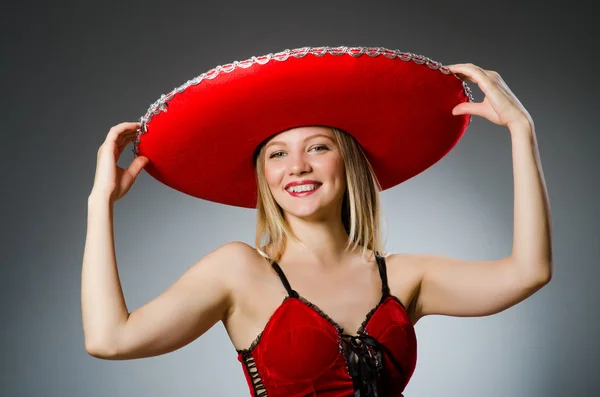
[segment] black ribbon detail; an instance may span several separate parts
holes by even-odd
[[[380,397],[381,394],[379,380],[379,374],[383,367],[382,350],[381,346],[376,339],[364,333],[357,335],[353,335],[343,334],[342,337],[346,338],[345,340],[350,349],[348,356],[348,368],[354,384],[354,397]]]

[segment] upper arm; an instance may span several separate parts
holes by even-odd
[[[500,312],[515,305],[528,297],[541,288],[548,280],[534,280],[521,274],[510,257],[497,260],[479,261],[468,261],[451,258],[439,255],[416,255],[416,266],[419,270],[420,279],[415,305],[415,313],[418,318],[428,315],[435,314],[462,317],[486,316]]]
[[[141,307],[130,313],[126,322],[118,329],[112,346],[107,346],[101,357],[111,359],[130,359],[161,355],[180,348],[198,338],[226,315],[231,306],[232,298],[229,278],[233,267],[237,266],[248,257],[248,251],[252,247],[240,242],[233,242],[224,245],[209,253],[189,268],[180,278],[161,294]]]

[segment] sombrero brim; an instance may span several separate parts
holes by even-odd
[[[349,133],[360,143],[373,167],[382,191],[395,186],[422,172],[443,158],[459,141],[469,124],[471,115],[452,116],[451,111],[458,103],[473,100],[469,87],[441,64],[423,56],[381,48],[347,47],[305,47],[219,66],[187,82],[155,102],[140,120],[142,125],[133,145],[134,154],[146,156],[150,160],[145,170],[157,180],[179,191],[198,198],[234,206],[253,208],[257,205],[256,185],[253,155],[255,148],[268,137],[293,127],[316,125],[336,127]]]

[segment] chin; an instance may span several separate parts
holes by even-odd
[[[293,202],[296,199],[292,197],[286,197],[283,207],[280,205],[286,213],[295,217],[302,218],[311,218],[325,216],[331,213],[333,205],[330,201],[325,203],[320,200],[316,200],[309,202]]]
[[[298,207],[290,208],[287,211],[289,214],[299,218],[309,218],[319,214],[319,213],[323,212],[323,208],[309,208],[305,206],[301,206],[303,207]]]

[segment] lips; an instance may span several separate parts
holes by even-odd
[[[291,196],[296,197],[302,197],[307,196],[314,193],[315,192],[320,188],[321,184],[317,184],[317,185],[314,189],[309,191],[295,192],[291,191],[286,189],[286,193],[287,191]]]
[[[301,180],[299,181],[295,181],[288,183],[285,187],[286,191],[289,187],[293,186],[309,184],[315,184],[320,186],[321,184],[320,182],[313,180]]]

